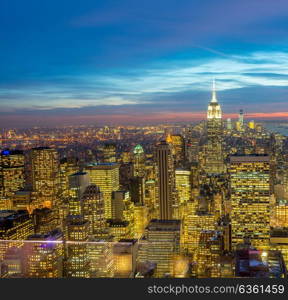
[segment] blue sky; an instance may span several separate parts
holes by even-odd
[[[22,126],[85,122],[91,123],[108,120],[118,122],[141,120],[167,120],[167,116],[178,121],[199,116],[205,111],[209,100],[212,77],[216,78],[219,101],[226,115],[237,113],[240,108],[252,116],[275,113],[278,117],[288,112],[287,102],[288,88],[288,0],[225,0],[183,0],[179,1],[159,0],[83,1],[63,0],[38,1],[2,0],[0,7],[0,126]]]

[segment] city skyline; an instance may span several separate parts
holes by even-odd
[[[102,124],[106,121],[117,124],[160,122],[196,121],[205,118],[206,107],[210,98],[212,77],[216,79],[219,102],[223,108],[223,118],[237,118],[238,110],[243,109],[246,116],[251,119],[287,119],[288,111],[286,103],[288,78],[288,69],[286,63],[288,58],[286,33],[288,4],[281,0],[274,3],[266,1],[207,1],[200,3],[196,1],[164,1],[138,3],[134,1],[107,1],[103,2],[85,1],[80,5],[74,1],[50,2],[40,7],[36,1],[7,3],[1,4],[0,17],[1,23],[0,92],[0,127],[20,127],[80,124]]]

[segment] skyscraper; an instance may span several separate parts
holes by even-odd
[[[84,221],[80,218],[74,217],[69,217],[67,221],[67,238],[68,242],[67,247],[67,256],[68,254],[65,271],[67,277],[71,277],[90,278],[90,262],[88,252],[88,247],[89,225],[89,221]]]
[[[3,201],[0,202],[0,208],[5,209],[9,209],[11,204],[9,201],[11,197],[15,192],[24,187],[24,156],[23,151],[14,150],[14,151],[7,150],[3,150],[0,157],[1,161],[0,178],[0,186],[1,194],[3,197]]]
[[[143,177],[145,174],[145,154],[143,148],[140,144],[137,144],[133,150],[133,176],[138,177],[138,176]]]
[[[94,184],[90,184],[85,190],[82,196],[83,210],[83,219],[89,221],[89,234],[96,236],[101,236],[105,228],[105,215],[104,202],[103,195],[100,190],[99,187]]]
[[[172,219],[173,211],[172,212],[173,204],[174,191],[175,185],[174,166],[172,156],[171,146],[165,141],[163,141],[157,145],[156,153],[156,157],[158,169],[158,186],[160,215],[160,219],[165,220]]]
[[[120,185],[119,184],[119,166],[115,163],[103,163],[101,164],[90,164],[85,167],[85,169],[89,175],[91,183],[97,185],[100,189],[103,194],[105,206],[105,217],[108,219],[112,217],[111,205],[112,197],[112,192],[119,190]]]
[[[32,169],[32,179],[33,191],[35,192],[36,196],[35,204],[40,207],[41,206],[52,207],[56,205],[59,188],[58,178],[59,166],[58,155],[56,150],[48,147],[39,147],[31,149]]]
[[[158,264],[157,265],[155,277],[162,277],[169,274],[171,275],[173,271],[173,257],[180,253],[180,246],[181,224],[181,220],[162,220],[152,219],[148,225],[146,229],[145,237],[139,241],[139,251],[138,262],[150,262]]]
[[[229,172],[230,176],[231,204],[232,207],[231,214],[232,246],[235,250],[236,245],[245,242],[245,240],[249,240],[252,244],[258,248],[267,246],[269,242],[270,220],[270,201],[271,189],[270,166],[270,161],[269,156],[261,155],[255,156],[231,156]]]
[[[209,174],[218,174],[224,172],[224,166],[222,146],[222,111],[220,106],[217,100],[216,94],[215,81],[213,80],[212,94],[212,98],[208,106],[207,117],[207,142],[205,146],[205,156],[204,171]]]
[[[58,230],[54,230],[46,234],[35,234],[28,237],[29,241],[24,244],[24,268],[26,276],[33,278],[61,278],[63,275],[63,253],[62,232]]]
[[[184,140],[183,136],[179,135],[168,135],[166,141],[172,145],[172,153],[174,158],[174,162],[176,166],[179,166],[182,161],[183,163],[185,151],[185,147]]]

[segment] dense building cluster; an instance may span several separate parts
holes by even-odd
[[[242,109],[237,120],[223,119],[222,112],[213,83],[212,98],[208,106],[207,119],[196,124],[191,124],[132,127],[72,128],[58,129],[51,134],[48,129],[35,128],[27,131],[8,130],[2,137],[2,151],[0,157],[0,277],[39,277],[43,278],[74,277],[92,278],[105,277],[128,278],[161,277],[286,277],[286,267],[288,260],[288,155],[286,137],[269,131],[252,120],[246,122]]]

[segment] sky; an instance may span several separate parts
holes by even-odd
[[[288,0],[252,0],[123,0],[119,1],[107,0],[56,0],[43,1],[25,0],[1,0],[0,5],[0,127],[17,127],[111,123],[115,124],[196,120],[203,119],[211,96],[212,78],[216,80],[217,96],[225,118],[236,118],[239,109],[243,109],[247,119],[288,119]]]

